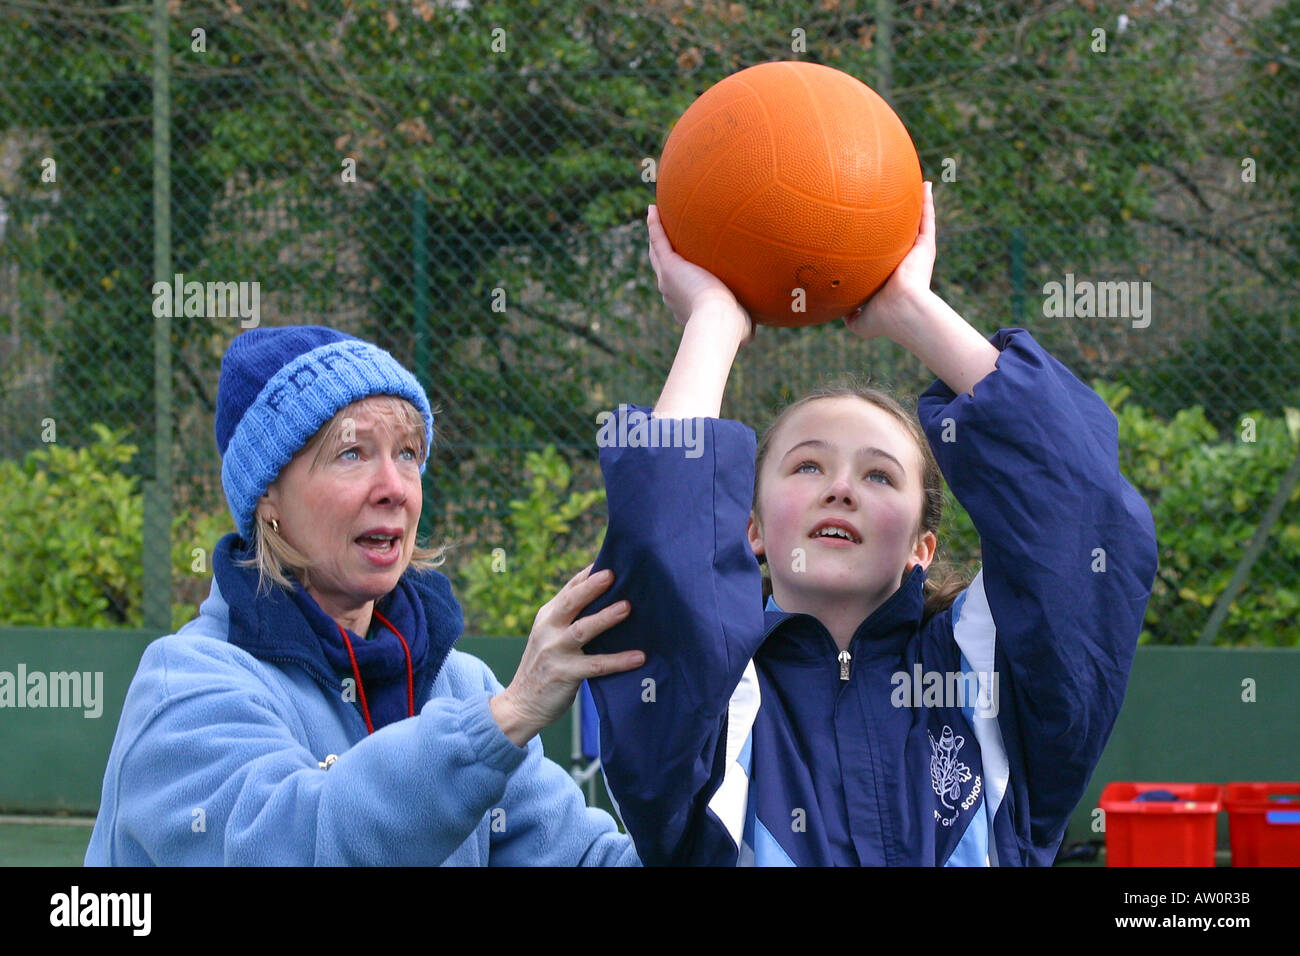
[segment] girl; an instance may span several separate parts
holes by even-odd
[[[629,599],[633,613],[589,646],[590,652],[645,651],[643,668],[594,681],[605,777],[643,862],[781,865],[1050,865],[1118,715],[1155,572],[1156,548],[1151,512],[1117,469],[1117,423],[1105,403],[1020,329],[1003,329],[987,341],[928,288],[935,255],[934,203],[927,183],[918,241],[884,287],[846,323],[861,338],[885,336],[907,348],[940,378],[919,398],[918,422],[880,393],[842,390],[805,397],[779,416],[756,449],[751,430],[717,417],[731,363],[754,326],[722,282],[676,255],[650,207],[650,254],[665,301],[685,328],[676,358],[654,412],[660,434],[689,422],[704,439],[692,457],[662,438],[654,447],[602,447],[611,524],[596,567],[613,569],[617,583],[592,609]],[[981,534],[983,568],[969,587],[926,590],[942,505],[940,468]],[[762,606],[760,557],[770,568],[772,597]]]

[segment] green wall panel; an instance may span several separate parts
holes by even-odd
[[[1300,650],[1272,648],[1255,649],[1139,647],[1122,711],[1085,796],[1072,818],[1067,837],[1071,841],[1103,838],[1090,827],[1103,785],[1111,781],[1136,781],[1224,783],[1236,781],[1300,781]],[[1220,814],[1220,846],[1227,848],[1227,813]]]
[[[1237,780],[1300,780],[1300,651],[1289,649],[1140,648],[1122,713],[1087,792],[1071,820],[1068,841],[1102,838],[1092,827],[1092,813],[1104,784],[1113,780],[1222,783]],[[81,671],[103,673],[102,714],[94,719],[75,709],[0,708],[0,812],[93,814],[98,805],[103,773],[124,696],[140,656],[154,635],[144,631],[98,631],[63,629],[0,629],[0,671],[15,673],[20,662],[31,672]],[[463,638],[457,647],[484,660],[504,685],[512,678],[525,644],[522,638]],[[571,747],[568,715],[542,733],[545,754],[568,770]],[[1221,845],[1227,846],[1226,814],[1221,816]],[[610,806],[602,791],[600,804]]]
[[[28,673],[73,672],[102,673],[102,713],[97,717],[86,717],[82,709],[24,708],[0,707],[0,812],[41,812],[92,813],[98,807],[103,776],[125,695],[141,655],[156,633],[137,630],[104,630],[0,628],[0,671],[16,675],[21,663]]]
[[[142,653],[157,633],[148,631],[15,628],[1,628],[0,633],[0,671],[17,676],[20,663],[28,674],[77,671],[102,674],[102,711],[99,717],[86,717],[82,709],[0,707],[0,813],[44,813],[93,814],[98,807],[104,773],[125,695]],[[523,638],[463,638],[456,647],[485,661],[505,685],[511,680],[525,645]],[[567,715],[542,732],[543,746],[547,756],[569,769],[570,725]]]

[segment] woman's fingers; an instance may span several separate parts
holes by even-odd
[[[518,669],[509,687],[494,699],[494,717],[513,742],[520,746],[571,706],[579,683],[585,678],[630,670],[644,664],[645,656],[639,650],[607,655],[585,655],[583,647],[589,640],[625,619],[630,612],[629,601],[620,601],[576,622],[577,614],[611,586],[615,576],[607,568],[593,574],[593,566],[589,565],[574,576],[537,614]]]
[[[557,596],[562,595],[579,585],[589,580],[594,562],[582,569],[573,576],[565,583],[557,594]]]
[[[579,614],[611,586],[614,580],[613,572],[606,568],[592,575],[592,565],[588,565],[565,585],[548,604],[540,609],[534,623],[534,628],[540,627],[558,630],[574,627]],[[606,623],[576,642],[581,645],[617,622],[607,617],[612,608],[619,605],[613,605],[596,614],[576,622],[586,628],[591,626],[583,623],[597,618]]]
[[[615,654],[597,655],[588,655],[585,660],[588,673],[584,674],[584,679],[632,670],[645,664],[645,654],[640,651],[627,651]]]
[[[630,612],[630,602],[623,600],[609,606],[594,614],[573,622],[568,629],[568,635],[576,646],[581,647],[598,635],[624,620]]]
[[[614,578],[612,571],[605,569],[594,574],[590,573],[591,565],[570,581],[543,610],[549,609],[553,614],[555,626],[564,627],[572,623],[579,613],[612,585]]]

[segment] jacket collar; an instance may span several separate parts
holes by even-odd
[[[337,686],[339,674],[350,674],[351,665],[340,629],[292,575],[293,593],[274,587],[259,594],[257,569],[235,563],[250,558],[250,548],[236,532],[222,537],[213,554],[213,572],[229,613],[228,642],[261,659],[301,663],[321,681]],[[407,569],[392,592],[376,601],[376,608],[395,625],[409,643],[418,688],[432,681],[463,629],[463,614],[446,578],[438,572]],[[404,691],[406,660],[401,643],[390,630],[380,627],[372,641],[348,631],[363,679],[391,680],[400,675]]]
[[[924,588],[927,577],[925,569],[917,564],[893,594],[858,626],[851,641],[851,652],[855,658],[863,656],[897,657],[920,627],[924,618],[925,604]],[[811,614],[786,612],[780,609],[773,598],[769,598],[765,613],[765,639],[763,650],[765,654],[774,653],[781,657],[824,660],[828,649],[835,644],[824,625]]]

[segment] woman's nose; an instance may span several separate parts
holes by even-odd
[[[373,478],[372,495],[378,502],[392,502],[400,504],[405,502],[407,495],[406,486],[401,477],[398,464],[389,457],[384,456],[379,459],[376,472]]]

